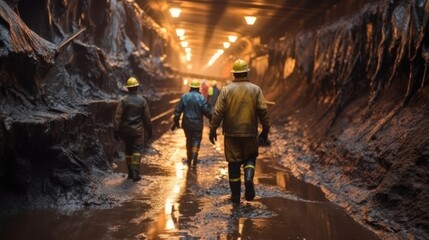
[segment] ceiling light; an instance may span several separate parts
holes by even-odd
[[[181,44],[181,46],[185,48],[188,47],[189,43],[186,41],[182,41]]]
[[[224,50],[222,49],[218,49],[217,52],[220,56],[221,55],[224,53]]]
[[[223,45],[225,49],[226,47],[226,49],[230,47],[230,42],[224,42]]]
[[[178,37],[184,36],[185,32],[185,29],[182,29],[178,28],[180,29],[176,29],[176,33]]]
[[[229,35],[228,38],[229,42],[233,42],[232,43],[236,41],[238,37],[233,35]]]
[[[191,53],[191,48],[187,47],[185,49],[186,54],[187,53]]]
[[[249,25],[253,25],[255,22],[257,18],[254,16],[246,16],[244,17],[247,24]]]
[[[186,55],[186,59],[188,62],[191,61],[192,54],[191,53],[187,53]]]
[[[173,18],[178,18],[180,15],[182,10],[180,8],[174,7],[169,9],[170,13]]]

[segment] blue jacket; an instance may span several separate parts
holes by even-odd
[[[209,106],[207,102],[197,89],[191,89],[191,90],[187,93],[182,96],[178,104],[175,109],[174,118],[175,123],[178,125],[180,117],[183,113],[182,123],[182,127],[186,130],[201,130],[202,132],[203,126],[203,116],[205,116],[211,120],[211,114]]]

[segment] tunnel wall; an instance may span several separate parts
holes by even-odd
[[[255,71],[253,76],[256,83],[262,87],[267,99],[277,103],[269,108],[274,121],[285,125],[280,134],[291,141],[279,146],[279,161],[293,169],[295,174],[322,186],[328,197],[347,209],[357,220],[365,224],[385,238],[394,239],[423,239],[429,235],[428,220],[429,141],[429,104],[429,78],[427,74],[429,59],[428,45],[429,35],[429,1],[422,0],[408,1],[377,1],[366,5],[358,13],[317,29],[305,30],[294,36],[288,36],[268,46],[266,55],[252,59],[250,65]],[[304,157],[292,154],[297,149],[305,153]]]
[[[109,171],[118,151],[123,150],[123,145],[113,140],[113,118],[117,99],[125,94],[124,84],[129,76],[135,76],[142,82],[139,90],[147,98],[153,116],[165,111],[162,103],[178,95],[174,93],[159,93],[155,90],[158,85],[165,86],[170,80],[168,69],[164,68],[165,52],[175,51],[167,48],[168,38],[157,24],[144,13],[133,1],[117,0],[70,0],[64,1],[34,0],[10,1],[0,1],[0,122],[0,206],[2,214],[17,211],[23,207],[67,205],[74,201],[78,207],[93,202],[99,202],[100,196],[94,196],[94,182]],[[82,28],[86,28],[82,33],[61,48],[59,44]]]

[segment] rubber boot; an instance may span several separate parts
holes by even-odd
[[[140,162],[141,154],[139,153],[134,153],[132,157],[131,164],[131,166],[132,178],[134,182],[141,180],[140,171]]]
[[[126,178],[131,179],[132,179],[132,175],[131,166],[132,156],[127,155],[125,159],[126,159],[127,168],[128,172],[128,177]]]
[[[231,202],[234,204],[240,204],[241,186],[241,181],[236,181],[232,182],[230,181],[229,183],[231,191]]]
[[[191,147],[187,146],[187,164],[190,165],[192,161],[192,151]]]
[[[192,152],[191,157],[193,165],[196,165],[198,162],[198,156],[199,148],[197,147],[192,147]]]
[[[245,180],[245,199],[248,201],[250,201],[254,199],[255,197],[254,182],[253,184],[254,172],[255,172],[254,165],[249,164],[244,166],[245,170],[244,168]]]

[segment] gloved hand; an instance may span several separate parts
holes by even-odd
[[[211,128],[209,135],[209,140],[212,144],[216,144],[215,143],[217,140],[217,135],[216,130],[212,130]]]
[[[180,128],[180,127],[179,123],[175,122],[175,124],[174,122],[170,129],[172,131],[173,131],[178,128]]]
[[[268,129],[263,129],[261,133],[259,134],[258,139],[260,145],[269,145],[268,138]]]
[[[114,139],[119,142],[120,140],[120,136],[119,131],[115,130],[114,133]]]
[[[153,136],[153,132],[151,128],[147,130],[147,136],[148,140],[151,140]]]

